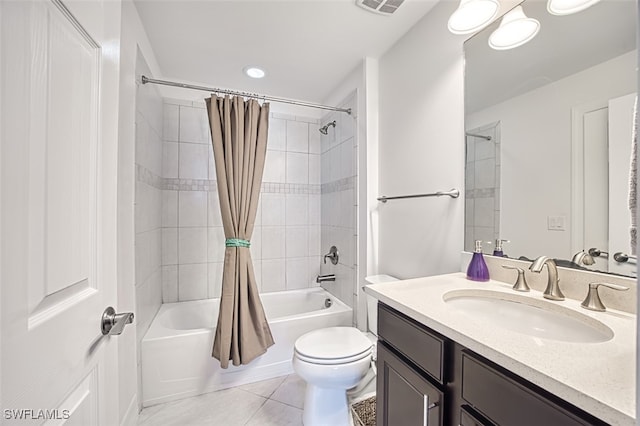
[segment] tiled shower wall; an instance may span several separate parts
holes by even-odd
[[[337,112],[325,116],[321,121],[322,125],[336,120],[336,127],[328,127],[328,135],[321,135],[321,204],[322,208],[321,219],[321,247],[323,253],[327,253],[334,244],[339,250],[339,264],[334,266],[330,262],[321,265],[322,273],[334,273],[337,281],[323,283],[323,287],[354,309],[353,325],[356,325],[357,293],[356,285],[357,279],[357,228],[356,224],[357,206],[357,157],[358,147],[356,135],[356,97],[355,93],[339,106],[352,109],[352,115]]]
[[[139,84],[136,92],[135,145],[135,166],[136,170],[135,197],[135,320],[137,344],[138,389],[141,390],[140,343],[162,302],[161,235],[162,187],[162,119],[163,103],[155,86]],[[136,75],[151,75],[145,62],[139,53],[136,68]]]
[[[204,103],[165,99],[162,172],[163,178],[162,211],[162,260],[163,302],[170,302],[219,297],[224,255],[224,236],[220,215],[214,163],[206,112]],[[260,292],[271,292],[315,286],[315,276],[319,273],[320,255],[320,142],[317,120],[296,116],[272,114],[270,118],[267,156],[256,224],[252,238],[251,251]]]
[[[467,132],[476,135],[490,136],[491,140],[468,135],[466,141],[465,190],[465,250],[471,252],[475,249],[474,240],[480,240],[484,243],[493,242],[500,237],[500,123],[494,123]],[[485,253],[493,252],[493,246],[483,248]]]

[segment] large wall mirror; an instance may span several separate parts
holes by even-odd
[[[564,16],[551,15],[546,8],[546,1],[528,0],[520,4],[527,16],[537,19],[541,25],[538,35],[528,43],[510,50],[493,50],[488,43],[489,35],[499,26],[499,20],[465,42],[465,111],[466,147],[465,250],[473,251],[473,240],[492,241],[505,238],[504,253],[512,258],[534,258],[541,255],[570,261],[576,252],[593,250],[595,265],[580,265],[594,270],[636,276],[636,261],[631,255],[630,232],[631,215],[628,205],[634,103],[637,89],[636,0],[604,0],[581,12]],[[627,262],[614,260],[614,253],[629,254]],[[490,253],[494,249],[490,246],[483,251]]]

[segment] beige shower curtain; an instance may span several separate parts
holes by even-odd
[[[245,101],[240,97],[229,98],[213,95],[206,101],[212,138],[220,205],[226,243],[221,302],[212,355],[219,360],[222,368],[227,368],[231,359],[233,365],[247,364],[264,353],[274,342],[259,296],[249,248],[255,221],[266,154],[269,104],[260,105],[255,99]]]

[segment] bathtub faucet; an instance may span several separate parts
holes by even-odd
[[[323,275],[318,275],[316,279],[316,283],[319,283],[331,281],[335,281],[335,274],[327,274]]]

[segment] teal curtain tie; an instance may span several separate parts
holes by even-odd
[[[228,247],[242,247],[249,248],[251,244],[249,240],[240,239],[236,238],[227,238],[225,242],[225,246]]]

